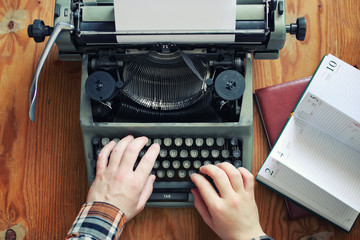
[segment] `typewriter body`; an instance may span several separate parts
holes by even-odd
[[[236,0],[234,5],[236,18],[233,29],[217,31],[190,30],[172,31],[150,29],[139,32],[132,31],[122,32],[117,31],[115,19],[115,3],[111,0],[56,0],[54,28],[45,25],[39,20],[29,27],[29,35],[37,41],[43,41],[46,36],[51,35],[39,64],[30,93],[31,108],[30,117],[34,120],[34,108],[38,76],[47,54],[55,40],[59,51],[59,59],[67,61],[82,61],[82,68],[80,102],[80,118],[89,184],[91,185],[95,177],[97,155],[103,145],[112,139],[119,139],[128,135],[149,137],[151,141],[160,143],[162,151],[152,173],[158,176],[154,186],[154,192],[147,205],[152,206],[191,206],[193,201],[190,192],[191,185],[188,175],[195,171],[202,165],[226,160],[238,167],[242,166],[250,170],[252,165],[253,135],[252,59],[277,59],[284,44],[287,32],[295,34],[300,41],[305,37],[306,24],[303,19],[298,19],[298,23],[285,26],[285,1],[267,0]],[[161,41],[137,42],[120,42],[117,36],[133,36],[143,37],[151,36],[155,40],[158,36]],[[166,36],[188,37],[193,35],[211,37],[206,41],[185,40],[167,40]],[[211,36],[221,35],[232,35],[234,40],[222,42],[221,40],[212,42]],[[206,0],[205,5],[198,11],[207,11]]]

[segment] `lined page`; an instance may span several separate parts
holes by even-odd
[[[156,32],[161,31],[234,31],[236,23],[236,0],[180,0],[182,1],[174,0],[116,0],[114,3],[114,10],[116,31],[121,32],[138,31],[136,32],[152,31]],[[118,43],[156,43],[161,42],[184,43],[194,43],[209,42],[216,43],[220,42],[225,43],[233,43],[235,40],[235,34],[215,34],[211,35],[167,35],[145,36],[133,35],[117,36]]]
[[[330,105],[357,121],[360,122],[360,70],[357,69],[341,60],[331,55],[328,55],[323,59],[308,88],[307,91],[314,94]]]
[[[295,121],[304,121],[309,124],[342,142],[358,151],[360,156],[360,121],[357,121],[339,110],[330,105],[323,100],[319,97],[315,95],[310,92],[308,92],[303,99],[296,109],[293,116],[295,119]],[[360,100],[358,108],[360,113]]]
[[[359,152],[328,136],[328,135],[301,121],[296,121],[292,117],[286,126],[286,131],[284,131],[271,152],[270,157],[275,159],[290,168],[294,170],[304,177],[343,201],[360,212],[360,179],[359,175],[360,169],[360,156]]]
[[[281,163],[270,157],[264,164],[259,173],[257,179],[265,183],[270,187],[276,190],[305,207],[337,224],[339,226],[349,231],[354,222],[359,214],[359,212],[348,206],[343,202],[317,186],[305,178]]]

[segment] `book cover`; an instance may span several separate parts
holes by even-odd
[[[311,76],[260,89],[256,90],[254,95],[267,139],[270,148],[272,148],[285,125],[291,113],[294,109],[310,80]],[[290,219],[293,220],[313,215],[311,213],[293,202],[285,198],[285,202]]]
[[[360,110],[359,106],[360,98],[358,91],[360,87],[360,71],[330,54],[322,60],[296,107],[281,133],[256,177],[257,181],[296,202],[305,208],[335,224],[346,231],[350,231],[360,213],[360,177],[358,173],[360,169]]]

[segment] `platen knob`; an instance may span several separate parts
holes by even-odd
[[[53,28],[49,26],[45,26],[45,25],[43,21],[38,19],[35,19],[33,23],[34,24],[29,25],[28,28],[28,36],[34,38],[34,41],[38,43],[41,42],[43,42],[46,36],[50,36],[53,30]]]
[[[296,22],[286,26],[286,29],[287,33],[293,34],[297,34],[296,35],[297,40],[302,41],[304,41],[306,34],[306,19],[303,17],[299,18],[298,18]]]

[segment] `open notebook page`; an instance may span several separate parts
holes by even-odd
[[[313,78],[307,90],[307,91],[312,93],[319,97],[330,105],[357,121],[360,122],[360,96],[359,92],[360,88],[360,70],[357,69],[341,60],[331,55],[329,55],[324,57]]]
[[[281,136],[278,140],[269,156],[277,160],[295,171],[331,194],[342,200],[347,204],[358,211],[360,211],[360,179],[359,175],[360,169],[360,153],[311,126],[300,121],[295,121],[294,118],[291,118]]]
[[[330,105],[319,97],[315,95],[310,92],[308,92],[304,97],[301,102],[297,107],[295,112],[293,116],[296,121],[303,121],[309,124],[340,141],[353,148],[359,152],[359,159],[360,157],[360,120],[357,121],[339,110]],[[347,96],[342,96],[343,100],[347,98]],[[337,95],[333,97],[338,97]],[[358,111],[360,112],[360,107]]]
[[[256,178],[265,183],[270,187],[280,192],[289,198],[297,202],[303,206],[328,219],[337,225],[349,231],[354,222],[358,216],[359,212],[350,207],[340,200],[314,184],[302,176],[281,163],[277,161],[270,156],[264,164]]]

